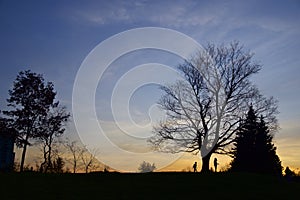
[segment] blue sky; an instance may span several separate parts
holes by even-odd
[[[276,144],[284,165],[289,165],[295,168],[300,167],[300,127],[299,123],[300,119],[300,87],[300,59],[299,55],[300,49],[300,1],[292,1],[29,1],[10,1],[0,0],[0,79],[0,108],[5,110],[7,92],[19,71],[27,69],[44,74],[46,80],[53,81],[58,92],[58,99],[71,109],[73,84],[79,67],[89,52],[101,42],[112,36],[128,29],[152,26],[174,29],[188,35],[204,45],[209,42],[220,44],[238,40],[248,49],[255,53],[254,59],[259,61],[263,66],[261,72],[252,79],[266,96],[273,96],[279,100],[279,113],[278,117],[281,129],[275,138]],[[97,100],[96,106],[98,118],[106,123],[108,132],[115,130],[111,126],[111,113],[108,108],[110,104],[109,99],[113,87],[119,77],[136,65],[151,62],[163,63],[172,66],[176,65],[179,59],[169,54],[160,57],[161,52],[148,50],[141,52],[134,52],[121,58],[112,64],[106,74],[108,78],[99,83],[96,96]],[[159,95],[154,84],[138,90],[130,103],[137,119],[147,119],[148,109],[157,99]],[[75,133],[72,123],[68,134]],[[121,142],[116,135],[115,140]],[[154,98],[148,98],[149,94]]]

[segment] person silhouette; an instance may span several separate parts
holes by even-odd
[[[197,163],[196,161],[193,165],[194,172],[197,172]]]
[[[217,172],[217,164],[218,166],[217,158],[214,158],[214,162],[215,172]]]

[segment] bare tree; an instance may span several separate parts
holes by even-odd
[[[264,97],[250,80],[251,75],[258,73],[262,66],[252,61],[253,54],[246,51],[237,41],[227,46],[217,46],[210,44],[206,46],[205,51],[199,53],[191,59],[186,61],[178,67],[185,80],[180,80],[173,84],[161,87],[164,93],[159,102],[158,102],[162,109],[166,111],[167,118],[154,127],[154,136],[148,140],[156,150],[175,153],[182,152],[200,153],[202,160],[202,172],[209,172],[209,161],[212,153],[228,154],[229,150],[228,145],[232,144],[236,131],[241,120],[245,115],[250,105],[271,124],[275,131],[277,124],[276,118],[277,110],[277,103],[272,97],[268,98]]]
[[[79,145],[77,141],[70,141],[67,137],[67,139],[64,143],[64,145],[71,154],[71,164],[72,162],[73,173],[76,173],[77,169],[79,165],[79,163],[81,159],[81,157],[82,147],[80,146]]]
[[[100,166],[101,164],[96,158],[96,157],[98,153],[98,149],[93,149],[89,151],[86,147],[77,141],[76,140],[72,141],[70,139],[66,138],[66,139],[63,143],[68,152],[72,155],[67,157],[71,158],[66,160],[72,163],[73,173],[76,173],[78,170],[83,168],[83,169],[87,174],[91,169],[95,169],[95,168]]]
[[[42,146],[43,156],[44,160],[42,164],[41,163],[41,168],[43,172],[46,172],[53,167],[52,156],[53,146],[57,141],[58,143],[57,139],[62,136],[62,135],[65,131],[65,127],[68,120],[70,116],[71,115],[67,112],[65,107],[61,107],[59,106],[59,102],[53,104],[49,110],[48,114],[41,121],[40,129],[39,132],[43,133],[39,135],[39,141],[41,142]]]
[[[88,151],[84,146],[81,150],[80,157],[82,161],[84,168],[85,173],[88,173],[90,169],[95,167],[95,164],[97,160],[97,158],[96,160],[97,150],[95,149],[91,151]]]

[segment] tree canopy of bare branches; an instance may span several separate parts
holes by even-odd
[[[73,173],[76,173],[78,169],[84,168],[83,169],[85,173],[91,172],[89,171],[100,166],[101,164],[97,159],[96,157],[99,153],[98,149],[92,149],[89,151],[86,147],[76,140],[72,141],[67,138],[65,142],[63,143],[67,150],[71,155],[70,156],[69,161],[72,165],[73,171]]]
[[[205,51],[200,52],[177,67],[184,78],[171,85],[167,85],[160,87],[164,93],[159,102],[160,108],[166,111],[166,119],[154,127],[154,136],[148,140],[156,150],[175,153],[180,152],[185,152],[200,153],[202,160],[202,172],[209,171],[209,161],[212,153],[227,154],[229,150],[228,146],[232,143],[239,126],[240,121],[244,118],[251,104],[257,113],[264,116],[267,122],[275,131],[277,127],[276,113],[277,115],[277,103],[273,97],[267,98],[260,93],[258,89],[251,81],[251,76],[259,72],[261,68],[261,65],[253,61],[253,54],[245,50],[244,47],[237,42],[233,42],[227,46],[223,45],[217,46],[209,43],[205,48]]]
[[[38,138],[42,145],[43,156],[44,160],[42,164],[41,165],[42,171],[46,172],[53,167],[52,154],[53,149],[53,145],[58,141],[57,139],[61,136],[62,136],[65,131],[65,127],[68,120],[70,116],[71,115],[67,112],[65,107],[59,106],[59,102],[56,102],[50,107],[48,112],[46,116],[44,116],[39,127],[39,133],[40,131],[39,138]]]

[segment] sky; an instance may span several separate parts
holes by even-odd
[[[265,96],[274,96],[279,102],[279,112],[278,117],[280,128],[274,139],[278,154],[282,161],[283,166],[289,166],[295,169],[300,168],[300,100],[300,78],[300,39],[300,2],[296,0],[292,1],[191,1],[112,1],[30,1],[10,1],[0,0],[0,110],[6,109],[6,100],[13,81],[19,71],[30,69],[35,72],[44,74],[45,79],[54,83],[57,94],[57,99],[72,112],[72,96],[78,75],[82,66],[96,47],[115,35],[132,29],[148,27],[157,27],[170,29],[177,31],[190,37],[202,45],[209,43],[222,44],[227,44],[233,41],[239,41],[247,49],[254,53],[254,58],[263,66],[261,71],[253,77],[253,81]],[[99,160],[114,166],[120,170],[131,171],[137,170],[138,164],[144,160],[155,163],[160,168],[172,170],[181,170],[192,166],[194,161],[200,158],[196,155],[168,155],[157,153],[151,153],[144,139],[151,135],[151,125],[157,123],[163,114],[155,105],[161,94],[157,82],[144,85],[136,89],[126,101],[120,98],[118,112],[120,116],[117,125],[111,108],[112,100],[112,95],[122,96],[112,93],[117,85],[127,78],[127,83],[137,82],[141,80],[155,79],[172,80],[177,75],[171,70],[182,61],[180,57],[169,52],[151,49],[144,49],[130,52],[120,56],[107,67],[102,77],[98,81],[94,93],[97,122],[102,129],[109,144],[94,139],[94,134],[98,134],[93,124],[92,120],[78,118],[85,122],[89,133],[81,133],[75,128],[74,118],[70,121],[66,136],[81,139],[84,144],[91,142],[83,139],[89,137],[99,145],[100,151]],[[106,53],[114,54],[123,47],[130,46],[129,41],[125,40],[121,43],[113,43]],[[222,168],[230,162],[227,157],[218,157]],[[163,43],[166,38],[162,38],[158,35],[155,42]],[[140,39],[154,37],[149,33],[145,33]],[[170,71],[159,72],[166,66],[171,66]],[[138,76],[130,76],[138,70],[137,66],[141,67]],[[122,120],[127,117],[127,108],[132,119]],[[129,105],[125,109],[120,105]],[[150,65],[143,65],[148,63],[157,63]],[[90,81],[90,77],[86,77],[86,81]],[[173,76],[163,76],[169,73]],[[104,58],[99,55],[98,59]]]

